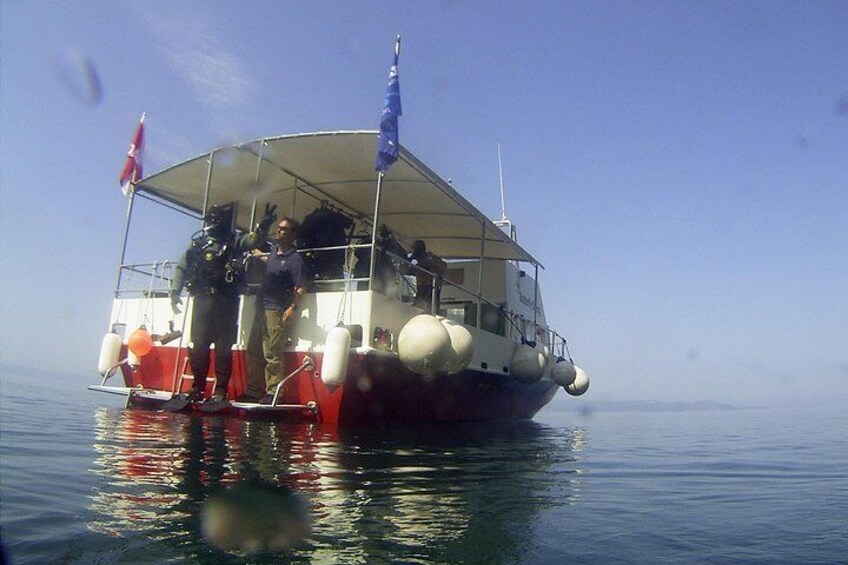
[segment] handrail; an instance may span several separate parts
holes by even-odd
[[[457,289],[462,292],[468,294],[471,298],[479,300],[498,309],[508,318],[510,318],[510,323],[515,327],[514,319],[523,318],[520,314],[511,310],[507,310],[501,305],[477,293],[447,279],[443,275],[439,275],[424,268],[413,264],[406,259],[395,254],[390,251],[385,251],[388,256],[405,264],[412,272],[420,271],[432,277],[437,282],[433,286],[434,294],[438,285],[447,285]],[[549,326],[540,324],[534,319],[532,322],[534,336],[541,330],[551,335],[551,340],[549,344],[552,351],[556,349],[557,339],[563,346],[566,342],[565,338]]]
[[[151,276],[165,280],[170,280],[170,278],[165,276],[164,273],[160,275],[158,269],[147,271],[143,271],[138,267],[151,267],[162,266],[168,263],[167,260],[165,263],[155,261],[151,263],[129,263],[120,265],[118,268],[147,276]]]
[[[414,274],[419,272],[433,278],[434,282],[433,288],[434,294],[439,286],[449,286],[468,296],[470,300],[478,300],[495,308],[505,316],[509,324],[520,333],[523,340],[527,337],[518,327],[518,320],[524,319],[522,315],[512,310],[507,310],[500,304],[475,291],[453,282],[441,275],[412,263],[406,258],[396,254],[382,246],[376,246],[391,260],[396,263],[396,267],[399,273]],[[168,282],[172,279],[156,267],[176,264],[172,261],[163,262],[153,261],[154,262],[120,264],[120,269],[150,277],[154,279]],[[535,337],[540,331],[550,335],[550,342],[546,344],[554,351],[558,348],[565,352],[567,340],[555,330],[546,324],[541,324],[534,320],[526,319],[533,331],[531,335]],[[333,251],[348,249],[352,247],[358,249],[371,249],[371,243],[297,249],[298,253]],[[369,277],[354,277],[356,278],[324,279],[313,281],[317,285],[322,285],[369,281]],[[150,296],[149,288],[135,289],[124,289],[117,289],[118,294],[133,293]],[[257,254],[253,256],[260,256],[268,254]],[[153,290],[154,295],[159,291]],[[166,292],[167,288],[160,291]]]

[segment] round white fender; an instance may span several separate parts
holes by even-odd
[[[565,391],[572,396],[578,396],[583,394],[589,389],[589,378],[587,373],[575,364],[574,367],[576,374],[574,381],[570,384],[564,387]]]
[[[532,384],[540,380],[545,371],[546,361],[544,354],[541,350],[533,347],[525,343],[518,347],[513,355],[511,365],[511,372],[514,378],[520,382],[527,384]]]
[[[551,373],[551,379],[557,384],[564,387],[573,383],[576,377],[576,370],[571,361],[560,356],[555,363]]]
[[[127,363],[134,369],[140,366],[141,362],[141,357],[128,348],[127,353]]]
[[[118,365],[120,350],[122,344],[120,336],[112,331],[104,335],[101,346],[98,364],[98,370],[102,376],[106,376],[112,369]]]
[[[472,334],[462,325],[452,320],[442,318],[440,321],[447,331],[449,335],[452,352],[452,356],[441,369],[441,371],[450,375],[459,373],[467,367],[473,355],[474,349],[474,343]]]
[[[350,331],[344,326],[336,326],[327,333],[324,350],[321,372],[321,378],[324,383],[329,386],[339,386],[343,384],[346,377],[350,353],[351,335]]]
[[[545,360],[545,367],[543,371],[543,378],[549,378],[554,364],[556,360],[551,353],[551,348],[547,345],[537,344],[536,349],[541,352]]]
[[[451,339],[448,331],[434,315],[421,314],[410,319],[401,330],[398,337],[398,351],[401,362],[412,372],[431,375],[441,370],[454,354],[451,344]]]
[[[540,351],[544,356],[546,363],[551,359],[551,351],[549,346],[547,345],[537,344],[536,349]]]

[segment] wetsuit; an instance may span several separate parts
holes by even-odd
[[[177,296],[185,285],[193,299],[191,326],[192,347],[190,351],[190,361],[194,378],[193,389],[200,396],[204,393],[210,365],[210,345],[215,345],[215,359],[216,393],[226,394],[232,371],[232,347],[236,340],[238,307],[238,277],[234,265],[239,261],[244,250],[255,246],[259,238],[253,233],[237,238],[232,232],[216,235],[204,233],[194,238],[176,268],[171,286],[172,295]]]

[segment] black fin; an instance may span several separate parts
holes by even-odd
[[[186,409],[192,403],[188,393],[182,393],[175,396],[163,404],[162,411],[169,412],[178,412]]]
[[[199,408],[202,412],[210,413],[214,413],[227,408],[231,405],[227,400],[208,400],[200,405]]]

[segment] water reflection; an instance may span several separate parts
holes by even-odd
[[[532,543],[540,514],[550,507],[577,503],[580,489],[580,451],[587,440],[583,429],[553,429],[532,422],[370,430],[334,434],[311,425],[294,425],[125,410],[102,409],[96,413],[95,471],[104,478],[91,503],[96,516],[89,528],[113,536],[153,538],[173,555],[174,550],[196,556],[214,551],[202,542],[198,515],[205,501],[220,488],[248,482],[286,487],[307,502],[312,514],[312,537],[288,553],[292,561],[359,563],[396,560],[428,562],[517,562]]]

